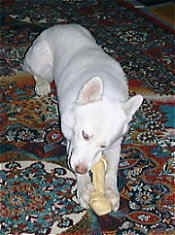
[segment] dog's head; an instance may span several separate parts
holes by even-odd
[[[95,77],[86,83],[81,90],[79,95],[77,99],[77,104],[73,112],[74,120],[72,124],[71,134],[70,139],[70,145],[69,158],[70,164],[74,171],[80,174],[85,174],[99,159],[101,155],[101,152],[110,147],[114,142],[125,134],[128,128],[128,124],[132,118],[133,114],[134,114],[141,104],[143,99],[141,95],[137,95],[131,98],[125,103],[117,102],[113,102],[105,97],[103,95],[103,81],[99,77]]]

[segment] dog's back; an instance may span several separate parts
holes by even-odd
[[[54,79],[58,85],[58,92],[60,103],[60,111],[62,110],[62,106],[66,106],[74,102],[80,89],[87,81],[95,76],[99,76],[103,79],[104,85],[104,95],[111,96],[112,99],[117,99],[123,101],[127,100],[128,96],[128,90],[125,75],[121,67],[118,62],[104,52],[101,47],[97,45],[95,40],[88,30],[76,24],[69,24],[67,25],[56,25],[42,32],[38,38],[34,41],[33,45],[29,50],[24,61],[24,69],[38,76],[51,81]]]

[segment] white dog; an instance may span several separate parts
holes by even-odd
[[[143,99],[140,94],[128,99],[128,87],[124,72],[118,62],[105,53],[100,46],[97,45],[95,40],[87,29],[75,24],[68,25],[57,25],[46,30],[40,34],[26,54],[24,62],[24,70],[34,74],[37,84],[37,92],[42,95],[49,93],[49,82],[54,79],[57,85],[62,131],[68,142],[68,161],[71,167],[77,173],[77,179],[78,195],[82,206],[88,209],[88,202],[90,193],[93,189],[88,172],[91,168],[99,159],[103,151],[108,161],[108,169],[105,180],[106,188],[106,195],[111,201],[114,210],[117,210],[119,206],[119,194],[117,188],[117,171],[120,155],[122,137],[127,132],[128,124],[131,120],[133,115],[141,104]]]

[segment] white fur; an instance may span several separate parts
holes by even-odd
[[[47,94],[49,90],[48,82],[55,80],[57,88],[61,118],[62,131],[68,142],[68,160],[73,170],[77,170],[77,166],[89,170],[99,159],[103,151],[108,161],[108,169],[106,177],[106,193],[113,204],[113,209],[117,210],[119,206],[119,194],[117,188],[117,169],[120,156],[121,143],[123,135],[126,133],[129,121],[131,120],[133,115],[142,103],[142,96],[138,95],[128,100],[128,88],[125,76],[120,64],[102,50],[96,43],[89,31],[79,25],[73,24],[68,25],[57,25],[46,30],[40,34],[26,54],[24,62],[24,70],[34,74],[37,81],[37,92],[41,94]],[[82,172],[85,174],[77,174],[78,193],[82,207],[88,207],[89,194],[93,189],[88,172]]]

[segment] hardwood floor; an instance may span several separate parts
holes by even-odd
[[[173,24],[175,27],[175,3],[173,2],[167,2],[169,3],[162,4],[155,6],[150,7],[150,11],[154,14],[156,15],[161,19],[165,21],[170,24]]]
[[[131,4],[136,8],[140,9],[142,12],[151,17],[158,20],[158,21],[166,26],[174,32],[175,28],[175,2],[172,0],[167,1],[161,0],[149,0],[151,1],[145,0],[124,0],[127,2]]]

